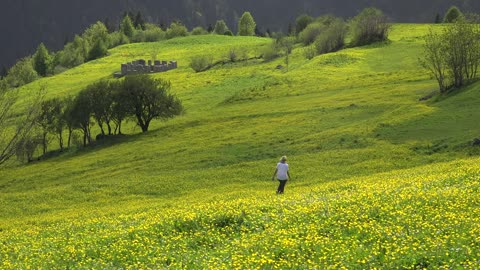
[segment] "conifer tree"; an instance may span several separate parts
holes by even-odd
[[[120,28],[121,32],[130,38],[133,36],[134,32],[134,26],[129,16],[125,16],[121,23]]]
[[[49,70],[50,60],[51,62],[49,53],[47,49],[43,43],[41,43],[37,49],[37,50],[33,58],[33,65],[36,72],[41,76],[45,76],[48,74]]]

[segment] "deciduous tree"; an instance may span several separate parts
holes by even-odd
[[[171,87],[170,82],[159,79],[154,79],[146,75],[134,75],[125,77],[122,87],[122,90],[127,97],[129,114],[133,115],[136,120],[137,124],[142,130],[142,132],[147,132],[150,124],[153,119],[157,119],[166,120],[182,113],[184,111],[180,100],[173,95],[169,93],[170,87]]]
[[[241,36],[253,36],[255,33],[256,24],[253,17],[250,12],[244,12],[239,21],[238,26],[238,35]]]

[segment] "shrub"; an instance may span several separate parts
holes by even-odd
[[[197,27],[196,27],[192,30],[191,34],[194,35],[204,35],[208,34],[208,31],[203,28],[204,27],[199,26]]]
[[[212,63],[212,57],[210,56],[203,55],[199,56],[195,56],[191,58],[190,67],[196,72],[200,72],[206,70]]]
[[[455,6],[451,6],[447,12],[444,18],[444,22],[447,23],[453,23],[459,19],[463,18],[463,15],[461,11]]]
[[[224,20],[218,20],[215,25],[214,32],[216,34],[220,35],[224,35],[229,29],[227,25]]]
[[[67,44],[61,52],[59,52],[60,55],[58,56],[59,60],[59,64],[65,67],[72,67],[77,66],[85,62],[85,61],[88,56],[88,42],[82,38],[76,35],[73,42]]]
[[[295,30],[297,35],[303,31],[308,25],[314,21],[314,19],[310,16],[305,14],[298,17],[297,17],[295,25]]]
[[[361,13],[354,17],[351,23],[352,31],[352,44],[355,46],[361,46],[370,44],[375,42],[384,41],[388,40],[388,33],[391,25],[387,22],[387,18],[380,9],[373,8],[365,8]]]
[[[145,42],[146,38],[145,36],[145,32],[142,30],[134,30],[134,32],[130,40],[131,40],[132,43],[138,43]]]
[[[226,36],[233,36],[234,35],[232,31],[231,30],[227,30],[224,34]]]
[[[145,41],[148,42],[155,42],[157,41],[164,40],[166,36],[165,32],[159,27],[154,25],[152,26],[149,24],[146,25],[145,36]]]
[[[309,24],[299,35],[299,40],[305,45],[309,45],[313,43],[317,37],[322,31],[324,27],[323,23],[318,22],[314,22],[316,23]]]
[[[304,51],[304,56],[309,60],[313,59],[316,55],[316,51],[317,51],[314,45],[309,46],[305,47],[303,53]]]
[[[227,59],[233,62],[244,59],[247,59],[248,57],[247,51],[243,48],[242,47],[239,47],[235,48],[230,48],[230,49],[227,53]]]
[[[109,37],[108,29],[106,27],[102,22],[95,22],[97,23],[91,25],[90,27],[86,29],[82,35],[82,38],[87,41],[90,46],[92,46],[99,41],[101,41],[104,45],[108,47],[110,42]]]
[[[92,60],[100,58],[106,55],[108,50],[107,47],[102,40],[97,40],[93,46],[90,50],[88,56],[88,60]]]
[[[166,38],[169,39],[177,37],[181,37],[186,36],[188,35],[188,31],[186,27],[182,24],[181,23],[173,22],[167,30],[166,33]]]
[[[262,56],[265,61],[270,61],[280,56],[280,50],[278,46],[276,41],[273,41],[270,45],[263,48],[262,52]]]
[[[9,69],[8,74],[5,79],[11,87],[19,87],[26,84],[32,82],[38,78],[38,74],[33,67],[32,60],[29,56],[18,61],[14,66]]]
[[[344,43],[347,30],[345,23],[340,19],[335,19],[337,20],[327,27],[325,27],[324,31],[319,34],[314,43],[315,48],[317,53],[321,54],[338,51],[344,46],[345,42]]]
[[[110,34],[109,35],[109,39],[110,41],[109,48],[112,48],[120,45],[127,44],[130,42],[129,38],[124,34],[121,32],[114,32]]]

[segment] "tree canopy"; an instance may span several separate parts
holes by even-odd
[[[250,12],[244,12],[238,23],[238,35],[241,36],[253,36],[255,33],[256,24]]]

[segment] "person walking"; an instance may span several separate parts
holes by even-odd
[[[278,182],[279,180],[279,185],[277,189],[277,194],[283,194],[284,192],[284,188],[287,182],[287,180],[291,179],[289,172],[289,167],[287,163],[286,164],[287,158],[286,156],[282,156],[279,163],[277,165],[274,173],[272,177],[272,181],[274,181],[276,175]]]

